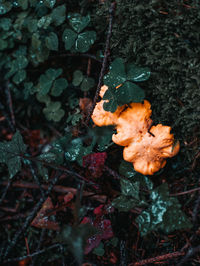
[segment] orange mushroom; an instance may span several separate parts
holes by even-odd
[[[174,137],[172,133],[170,135],[171,127],[159,124],[151,127],[152,121],[150,118],[152,112],[150,103],[146,100],[142,103],[131,103],[128,107],[124,106],[118,107],[114,113],[108,112],[103,109],[104,100],[97,103],[92,116],[94,123],[98,126],[116,125],[117,133],[112,136],[113,142],[117,144],[125,147],[123,153],[124,161],[132,162],[135,170],[145,175],[152,175],[160,169],[164,167],[166,163],[166,158],[175,156],[181,147],[178,141],[174,146]],[[101,98],[109,87],[103,86],[100,92]]]

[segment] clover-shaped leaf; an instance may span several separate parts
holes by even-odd
[[[91,46],[92,46],[96,39],[96,32],[94,31],[85,31],[87,32],[80,33],[77,38],[75,42],[75,50],[79,52],[83,53],[89,50]]]
[[[48,37],[45,38],[46,47],[50,50],[57,51],[58,49],[58,39],[57,35],[53,32],[51,32]]]
[[[87,91],[93,87],[94,87],[95,83],[95,80],[93,78],[89,77],[85,77],[82,82],[81,85],[81,90],[83,91]]]
[[[81,52],[83,53],[89,50],[91,46],[94,42],[96,39],[96,32],[94,31],[90,31],[82,32],[83,29],[88,26],[88,25],[90,21],[90,16],[88,15],[84,17],[77,13],[73,13],[75,14],[68,14],[69,24],[72,28],[72,29],[66,28],[68,29],[65,29],[62,36],[62,40],[64,41],[65,45],[65,49],[77,52]]]
[[[61,103],[59,102],[50,102],[47,106],[47,107],[43,109],[43,112],[48,120],[52,120],[56,122],[59,122],[61,120],[65,113],[63,109],[61,109]]]
[[[116,110],[118,105],[117,100],[115,89],[111,88],[109,89],[108,89],[105,93],[103,97],[103,100],[106,100],[103,105],[104,110],[112,112],[116,112],[114,111]],[[107,101],[108,100],[110,101]]]
[[[78,35],[73,30],[69,29],[65,29],[62,36],[62,39],[65,43],[65,48],[66,50],[70,50],[74,44],[76,39]]]
[[[55,25],[58,26],[60,25],[65,21],[66,17],[66,9],[65,4],[58,6],[55,8],[53,10],[50,16],[52,19]]]
[[[143,67],[139,67],[132,63],[128,64],[127,65],[127,69],[126,67],[127,73],[127,80],[133,81],[136,82],[147,81],[145,80],[149,79],[150,75],[150,69],[147,67],[141,68]]]
[[[84,77],[82,72],[80,70],[76,70],[73,74],[73,78],[72,83],[74,86],[79,86],[81,83]]]
[[[111,64],[109,69],[111,70],[104,76],[104,84],[108,86],[109,87],[116,87],[122,84],[126,81],[126,77],[125,66],[122,58],[116,58]]]
[[[51,90],[51,95],[54,96],[60,96],[62,94],[63,90],[67,88],[68,84],[67,80],[64,78],[58,78],[60,79],[56,79]]]
[[[26,71],[22,69],[18,71],[17,72],[13,77],[12,79],[14,83],[18,85],[20,83],[24,80],[25,80],[26,76]]]
[[[145,95],[144,91],[137,85],[132,82],[136,82],[143,81],[149,78],[150,72],[148,68],[143,68],[139,67],[132,63],[128,64],[124,64],[123,59],[121,58],[116,58],[112,63],[110,67],[110,71],[104,76],[104,84],[110,88],[104,94],[103,100],[107,100],[103,106],[106,111],[114,112],[117,108],[118,105],[122,105],[127,104],[133,102],[140,102],[144,99]]]
[[[80,33],[83,29],[87,27],[90,21],[90,17],[89,15],[85,16],[81,16],[81,14],[77,13],[71,13],[67,16],[69,20],[69,23],[74,30],[75,31],[78,33]]]
[[[115,92],[117,100],[118,105],[122,105],[133,102],[140,102],[144,99],[145,95],[144,91],[138,86],[135,84],[131,82],[127,82],[120,87],[121,88],[115,89]]]

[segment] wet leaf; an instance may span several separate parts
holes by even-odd
[[[168,185],[165,183],[160,186],[152,191],[150,195],[152,202],[149,208],[143,212],[137,217],[136,221],[138,224],[142,235],[145,235],[153,230],[157,230],[161,229],[163,231],[168,234],[173,231],[187,228],[191,228],[192,224],[186,216],[181,210],[181,206],[176,198],[169,196]]]
[[[145,80],[149,79],[150,75],[150,69],[146,67],[143,68],[135,65],[131,63],[127,65],[127,78],[126,76],[127,80],[128,80],[136,82],[147,81]]]
[[[93,44],[95,42],[96,38],[96,32],[92,31],[85,31],[87,32],[80,33],[75,41],[75,50],[82,53],[87,52]]]
[[[81,14],[77,13],[72,13],[68,15],[69,23],[74,30],[78,33],[80,33],[83,29],[87,27],[90,21],[90,17],[89,15],[85,16],[81,16]]]
[[[134,178],[137,173],[134,169],[133,166],[133,164],[124,160],[122,160],[119,167],[119,173],[123,176],[131,179]]]
[[[19,131],[17,131],[13,136],[11,141],[5,142],[0,142],[0,163],[2,163],[7,164],[10,177],[11,179],[20,169],[21,171],[21,155],[25,153],[26,149],[26,145],[23,142],[22,136],[21,135]]]
[[[117,99],[117,103],[118,105],[122,105],[133,102],[142,102],[145,96],[145,94],[143,90],[140,87],[133,83],[126,81],[121,87],[117,89],[116,90],[115,94]]]
[[[139,182],[132,181],[124,179],[121,179],[120,182],[121,186],[121,190],[122,194],[126,196],[130,196],[137,200],[139,200]]]
[[[111,63],[108,74],[107,73],[104,77],[104,84],[111,88],[119,86],[119,85],[124,83],[126,81],[126,77],[125,66],[122,58],[117,58]]]
[[[116,198],[112,201],[112,206],[116,208],[120,211],[122,211],[126,212],[135,207],[139,205],[138,200],[131,198],[126,197],[125,195],[122,195]]]
[[[47,7],[52,9],[56,3],[56,0],[44,0],[44,3]]]
[[[70,29],[65,29],[62,36],[62,39],[65,43],[65,48],[66,50],[70,50],[74,44],[77,37],[77,34],[73,31]]]
[[[69,146],[68,147],[67,151],[65,153],[65,158],[70,161],[75,161],[78,157],[82,148],[83,144],[82,145],[82,140],[79,138],[75,138],[77,139],[72,140]]]

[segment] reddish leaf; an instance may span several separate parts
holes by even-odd
[[[46,201],[44,203],[42,207],[35,218],[32,222],[31,225],[36,227],[39,228],[44,228],[54,230],[59,230],[59,226],[57,222],[51,221],[50,221],[48,216],[47,215],[47,211],[52,210],[54,207],[52,202],[49,196]]]
[[[97,178],[101,176],[103,171],[103,167],[105,163],[107,156],[106,152],[101,152],[103,153],[95,153],[87,155],[83,157],[83,167],[87,167],[90,172],[90,174],[93,176],[91,177]]]
[[[89,217],[85,217],[82,222],[83,224],[88,223],[89,223],[95,227],[95,228],[100,232],[91,237],[87,240],[87,244],[85,250],[85,254],[88,254],[92,249],[96,248],[100,244],[101,240],[104,240],[109,239],[113,237],[113,233],[110,220],[106,219],[95,219],[94,223]]]

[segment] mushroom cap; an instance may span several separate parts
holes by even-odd
[[[116,111],[113,113],[109,112],[104,110],[103,105],[105,101],[103,100],[102,100],[96,104],[95,108],[91,117],[93,121],[97,126],[102,127],[100,126],[116,125],[118,118],[121,112],[124,108],[125,107],[118,107]]]
[[[166,158],[175,156],[178,152],[180,148],[179,141],[174,147],[174,136],[170,133],[171,127],[165,126],[158,124],[157,126],[153,126],[150,131],[154,135],[151,135],[148,131],[140,138],[135,138],[131,144],[124,148],[123,154],[124,160],[132,162],[135,170],[145,175],[152,175],[160,169],[164,167],[166,163]]]
[[[126,146],[133,141],[136,137],[138,138],[142,138],[144,133],[145,132],[146,132],[152,123],[152,121],[150,118],[152,112],[150,108],[151,108],[151,104],[146,100],[144,100],[144,104],[140,103],[131,103],[128,108],[123,111],[119,117],[117,121],[117,133],[113,135],[112,140],[117,144],[122,146]]]

